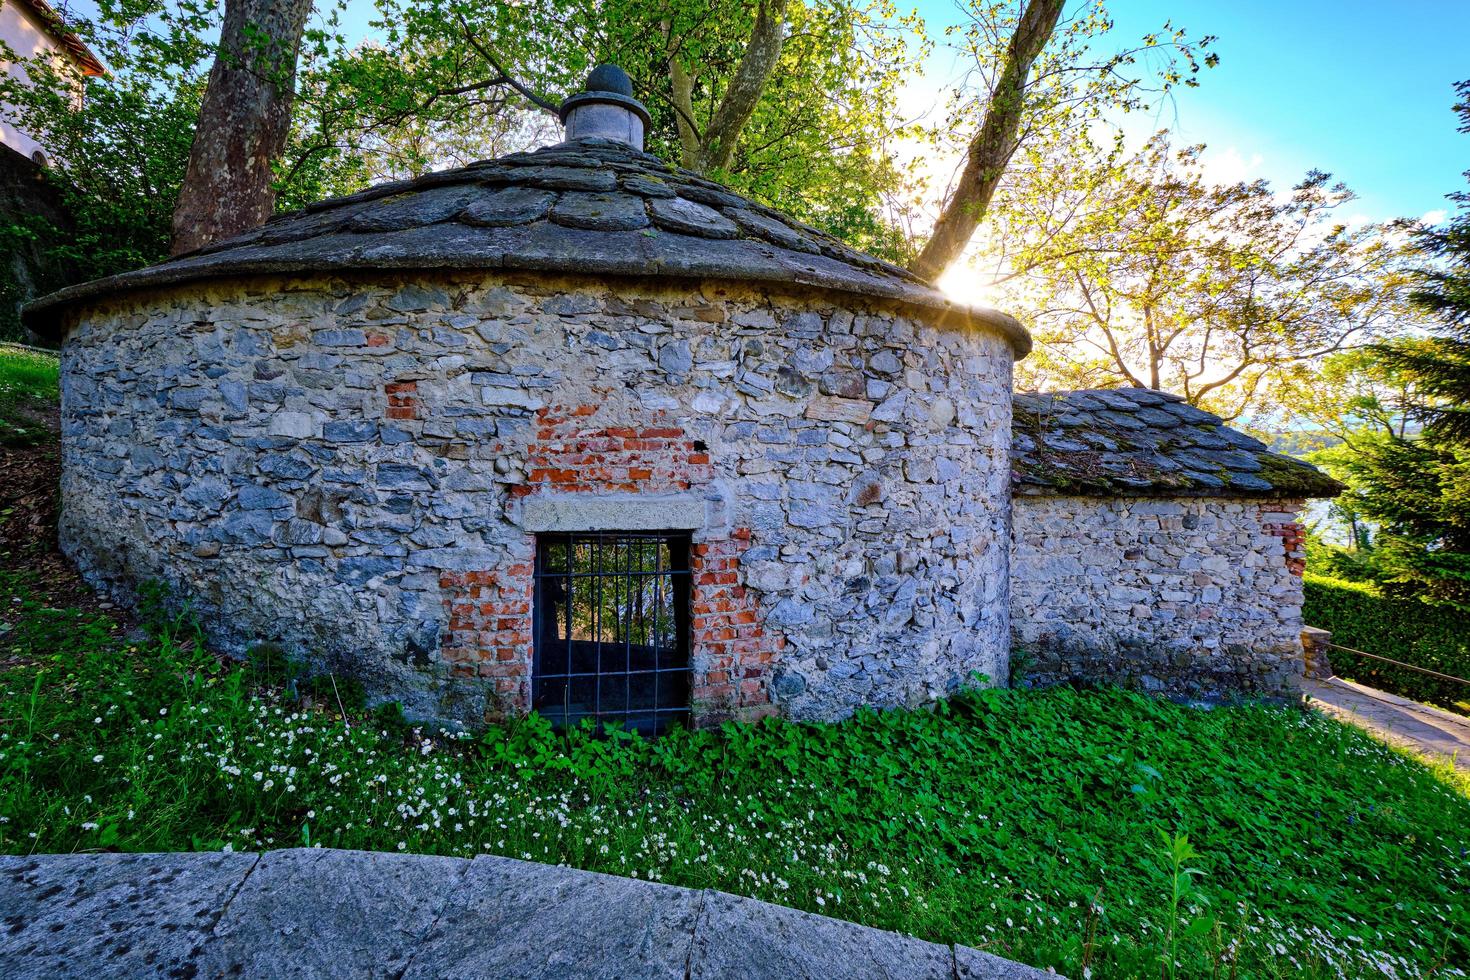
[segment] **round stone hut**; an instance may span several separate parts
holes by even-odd
[[[562,723],[591,717],[654,732],[673,722],[762,717],[836,719],[860,705],[908,705],[940,696],[978,674],[1007,677],[1011,367],[1030,339],[1010,316],[956,305],[909,274],[641,150],[646,115],[619,73],[600,70],[564,107],[567,142],[317,204],[197,253],[48,296],[26,310],[32,328],[62,338],[63,546],[90,581],[124,599],[143,580],[160,580],[200,615],[213,641],[235,654],[263,644],[364,683],[372,698],[399,700],[411,717],[475,723],[536,709]]]

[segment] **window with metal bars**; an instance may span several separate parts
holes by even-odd
[[[562,728],[592,717],[601,726],[615,722],[646,735],[661,734],[690,716],[690,535],[662,532],[598,532],[537,535],[533,661],[533,708]]]

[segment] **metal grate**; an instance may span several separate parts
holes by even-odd
[[[600,724],[617,723],[646,735],[658,735],[690,715],[690,536],[676,533],[607,532],[599,533],[543,534],[537,537],[533,663],[533,707],[559,727],[574,725],[588,717]]]

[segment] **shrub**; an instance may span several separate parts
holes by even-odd
[[[1413,599],[1384,596],[1376,584],[1344,581],[1308,573],[1304,580],[1304,617],[1307,624],[1334,632],[1334,643],[1455,676],[1470,679],[1470,629],[1462,612]],[[1470,685],[1459,684],[1334,649],[1330,657],[1336,674],[1400,695],[1459,709],[1470,697]]]

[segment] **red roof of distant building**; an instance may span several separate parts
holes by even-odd
[[[81,68],[84,75],[91,76],[101,76],[107,71],[100,60],[75,33],[66,28],[63,17],[44,0],[22,0],[24,6],[30,9],[52,35],[72,56]]]

